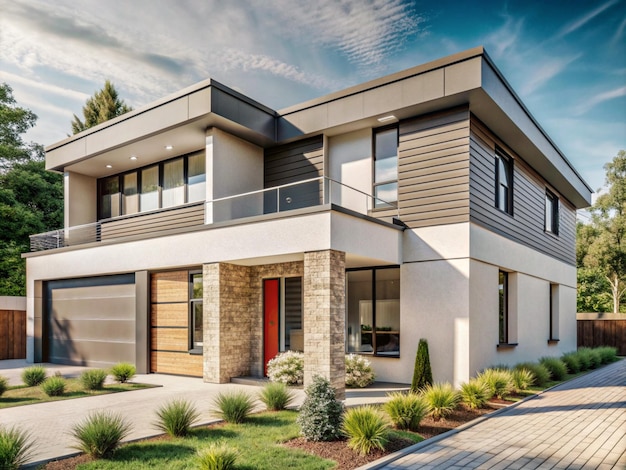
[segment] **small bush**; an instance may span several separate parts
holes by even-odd
[[[198,419],[199,414],[195,407],[188,401],[181,399],[175,399],[161,406],[156,412],[157,420],[154,424],[156,428],[164,432],[173,437],[180,437],[188,435],[194,422]]]
[[[548,369],[553,380],[560,381],[564,380],[567,375],[567,367],[565,363],[558,358],[554,357],[543,357],[539,360],[542,365]]]
[[[433,419],[437,421],[448,416],[451,412],[455,410],[460,400],[460,394],[448,383],[436,383],[423,389],[423,395],[430,408],[430,413]]]
[[[22,431],[15,427],[9,428],[4,428],[0,427],[0,469],[15,470],[25,464],[30,459],[29,454],[33,448],[33,443],[30,436],[27,432]]]
[[[477,380],[483,383],[486,387],[490,398],[495,397],[499,399],[503,399],[510,395],[514,389],[511,372],[508,370],[490,368],[485,370],[477,376]]]
[[[197,461],[198,465],[201,470],[230,470],[234,468],[234,465],[238,456],[238,451],[221,441],[219,442],[213,442],[206,447],[198,450],[197,457]]]
[[[433,384],[433,380],[428,349],[428,343],[426,339],[420,339],[418,345],[415,362],[411,388],[411,391],[415,393],[424,388]]]
[[[133,364],[127,363],[122,362],[115,365],[111,368],[111,374],[117,382],[121,383],[125,383],[134,377],[136,373],[136,368]]]
[[[28,387],[32,387],[37,386],[43,383],[46,378],[46,369],[42,366],[36,366],[31,366],[24,369],[21,375],[22,380]]]
[[[461,388],[460,392],[461,400],[468,408],[475,409],[483,407],[487,402],[489,398],[489,390],[483,382],[476,379],[471,379],[469,382],[461,384]]]
[[[586,371],[592,368],[592,364],[593,360],[591,356],[590,349],[588,348],[581,348],[577,350],[575,354],[579,361],[581,371]]]
[[[131,427],[120,415],[107,412],[96,412],[91,414],[84,420],[73,427],[70,434],[77,442],[74,448],[89,455],[94,458],[105,458],[111,456],[124,438],[130,433]]]
[[[561,359],[566,365],[569,374],[574,374],[580,372],[581,368],[580,360],[578,355],[574,352],[570,352],[562,355]]]
[[[267,367],[267,375],[272,382],[279,382],[291,385],[302,384],[304,375],[304,353],[293,351],[287,351],[280,354],[268,362]]]
[[[107,376],[107,372],[102,369],[93,369],[85,371],[81,374],[80,379],[83,386],[86,390],[101,390],[105,381]]]
[[[596,350],[600,356],[602,364],[607,364],[613,362],[617,360],[617,348],[606,346],[596,348]]]
[[[2,396],[5,391],[9,388],[8,380],[6,377],[2,376],[0,376],[0,396]]]
[[[369,405],[348,409],[344,416],[341,430],[348,438],[348,447],[358,452],[362,455],[366,455],[375,449],[384,450],[385,446],[388,441],[388,425],[383,416],[378,409]]]
[[[42,390],[46,393],[46,395],[51,397],[56,396],[61,396],[65,392],[66,382],[64,378],[56,376],[54,376],[46,379],[41,385]]]
[[[585,347],[583,347],[578,350],[583,356],[587,358],[586,360],[589,364],[588,369],[594,369],[602,364],[602,360],[600,352],[596,349]]]
[[[278,382],[270,382],[262,389],[259,395],[259,399],[264,403],[269,411],[277,411],[284,410],[292,402],[294,397],[292,392],[287,387],[285,384]]]
[[[515,369],[526,369],[532,372],[534,378],[533,385],[540,387],[545,387],[551,376],[549,371],[546,367],[541,364],[537,363],[526,362],[515,365]]]
[[[426,400],[423,396],[410,392],[408,394],[397,392],[389,395],[390,399],[382,406],[390,417],[393,424],[397,429],[416,431],[421,421],[429,413],[430,408]]]
[[[365,387],[373,383],[375,379],[375,375],[371,365],[370,361],[361,355],[350,354],[345,356],[345,372],[346,376],[345,381],[346,386],[351,387]]]
[[[534,383],[535,377],[532,371],[528,370],[530,369],[523,368],[511,370],[511,375],[513,387],[515,392],[519,393],[526,390]]]
[[[296,420],[301,428],[301,433],[308,441],[330,441],[338,439],[341,435],[340,429],[343,406],[336,398],[335,391],[331,386],[328,380],[319,376],[314,376],[312,383],[305,389],[306,397]]]
[[[251,396],[244,392],[240,391],[230,391],[232,392],[219,393],[213,401],[214,407],[212,411],[213,414],[227,422],[237,424],[241,423],[247,418],[254,408],[254,402]]]

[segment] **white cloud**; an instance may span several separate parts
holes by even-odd
[[[626,96],[626,86],[625,86],[597,94],[591,97],[583,102],[579,105],[575,107],[574,112],[575,115],[581,115],[587,112],[594,107],[599,104],[607,101]]]
[[[47,83],[40,80],[35,80],[11,73],[0,70],[0,79],[11,84],[12,87],[17,83],[25,87],[63,97],[83,102],[91,95],[66,88]]]
[[[592,20],[597,16],[606,10],[619,2],[619,0],[611,0],[590,11],[581,17],[570,23],[564,26],[553,38],[561,38],[572,33],[576,31]]]
[[[531,66],[526,78],[520,92],[524,95],[529,95],[541,87],[547,82],[567,68],[570,64],[580,58],[583,54],[578,54],[574,56],[557,58],[548,58],[534,69]]]
[[[502,26],[484,38],[483,42],[488,49],[489,53],[493,55],[494,59],[498,59],[503,57],[510,53],[514,53],[517,49],[517,45],[522,34],[525,20],[523,17],[517,19],[509,15],[504,15],[505,21]]]

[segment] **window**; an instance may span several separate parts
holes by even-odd
[[[558,232],[559,210],[558,212],[559,203],[558,198],[554,194],[549,191],[546,191],[545,198],[545,231],[553,234],[558,236]]]
[[[205,201],[206,197],[206,171],[205,169],[206,161],[204,153],[193,155],[188,157],[188,167],[187,202]]]
[[[163,173],[162,206],[164,208],[185,204],[184,158],[177,158],[179,159],[172,160],[163,164]]]
[[[347,347],[347,352],[367,353],[379,356],[400,357],[400,269],[396,267],[388,268],[382,267],[351,270],[346,273],[347,277],[346,307]]]
[[[142,212],[158,209],[159,207],[159,169],[158,165],[146,168],[141,171],[141,188],[140,207]]]
[[[498,288],[499,292],[499,344],[508,344],[508,279],[508,273],[499,270],[499,284]]]
[[[123,183],[122,208],[122,215],[137,213],[139,210],[139,199],[137,181],[138,176],[137,172],[133,172],[124,175],[122,179]]]
[[[398,197],[398,128],[394,127],[375,131],[374,136],[374,184],[373,191],[375,199],[374,207],[378,208],[387,207],[396,202]]]
[[[190,299],[189,301],[190,319],[189,323],[190,327],[190,349],[202,349],[203,343],[203,276],[201,272],[190,273]]]
[[[496,207],[501,210],[509,214],[513,215],[513,163],[511,159],[499,152],[498,152],[495,159],[496,167]]]
[[[559,284],[549,284],[549,335],[548,342],[559,342]]]
[[[101,205],[100,203],[101,218],[108,218],[120,216],[120,206],[119,208],[120,197],[119,178],[116,176],[104,178],[100,182],[100,197]]]

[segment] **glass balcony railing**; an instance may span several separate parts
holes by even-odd
[[[371,195],[326,177],[319,177],[265,189],[212,200],[204,203],[204,224],[210,224],[233,221],[247,218],[279,213],[331,204],[365,215],[385,217],[397,217],[397,207],[395,203],[386,202],[376,198]],[[129,230],[124,230],[124,217],[116,218],[100,222],[67,228],[30,236],[30,251],[39,251],[124,238],[137,235],[136,226],[132,231],[129,227],[143,215],[139,214],[128,221]],[[159,236],[168,230],[181,229],[174,223],[169,229],[156,232],[154,236]],[[115,230],[107,230],[110,224],[115,224]],[[154,217],[157,212],[151,212],[149,217]],[[151,231],[145,235],[150,236]]]

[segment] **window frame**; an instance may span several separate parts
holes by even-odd
[[[509,277],[507,272],[499,270],[498,275],[498,300],[499,304],[498,311],[498,345],[509,345]]]
[[[203,297],[194,297],[194,293],[193,289],[194,285],[194,276],[200,275],[203,280],[203,270],[191,270],[188,274],[188,345],[190,353],[202,354],[203,350],[204,334],[204,329],[202,325],[203,335],[203,343],[196,344],[194,336],[195,328],[195,307],[198,303],[203,307]],[[202,317],[204,323],[204,311]]]
[[[544,202],[545,206],[544,215],[544,231],[553,235],[558,236],[559,234],[559,200],[558,196],[548,189],[546,189]],[[551,207],[551,210],[549,210],[549,202]],[[548,226],[548,222],[550,222],[550,227]]]
[[[497,147],[496,149],[495,156],[495,207],[499,210],[509,215],[513,216],[513,205],[514,183],[514,159]],[[502,183],[501,179],[500,162],[505,170],[508,181],[506,185]],[[506,188],[507,200],[504,202],[500,200],[500,191],[501,187]]]
[[[398,173],[399,153],[398,149],[399,145],[399,123],[393,124],[373,129],[372,140],[372,195],[374,199],[373,204],[373,209],[378,210],[387,209],[398,203],[398,198],[399,182]],[[377,135],[389,131],[394,129],[396,133],[396,153],[395,157],[396,161],[396,179],[377,181],[376,176],[376,164],[377,160],[376,155],[376,151]],[[383,201],[388,204],[377,205],[378,195],[377,197],[376,188],[386,185],[395,183],[396,187],[396,197],[394,201]]]

